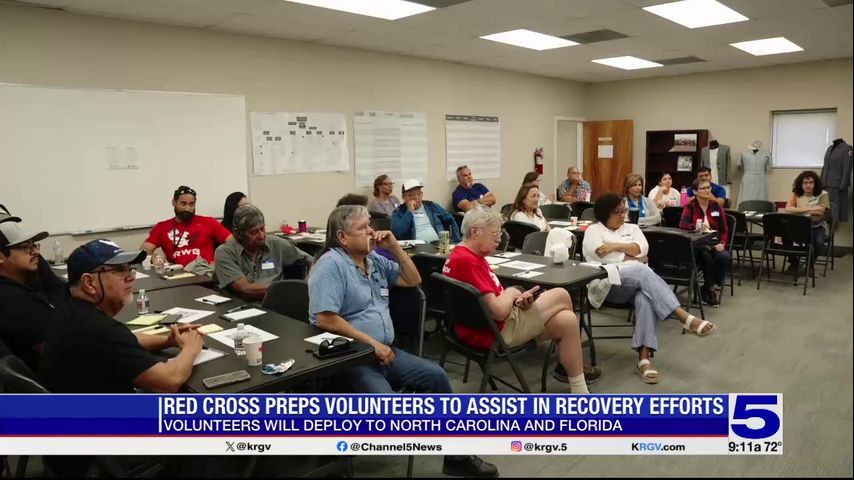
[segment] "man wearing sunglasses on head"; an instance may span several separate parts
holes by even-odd
[[[215,218],[200,215],[196,215],[196,191],[187,186],[179,186],[173,194],[172,203],[175,217],[156,224],[140,248],[150,255],[159,247],[163,252],[169,262],[186,266],[200,256],[211,265],[214,261],[214,253],[217,246],[225,243],[231,236],[231,232],[224,227]]]
[[[47,388],[56,393],[133,393],[135,387],[158,392],[176,392],[189,377],[192,371],[192,362],[203,347],[203,341],[197,325],[172,325],[170,335],[133,334],[126,326],[113,318],[126,305],[132,302],[135,267],[147,256],[144,251],[125,252],[112,241],[98,238],[75,249],[68,258],[68,279],[72,298],[57,311],[47,331],[41,367],[42,377]],[[171,362],[163,362],[151,353],[169,347],[178,347],[180,352]]]
[[[35,372],[38,368],[46,330],[56,307],[63,303],[67,296],[56,295],[54,299],[41,286],[39,280],[39,265],[40,259],[38,242],[48,237],[48,232],[29,233],[21,227],[19,218],[11,216],[4,212],[0,216],[0,341],[6,344],[13,353],[20,358]]]

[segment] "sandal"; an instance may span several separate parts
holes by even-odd
[[[691,316],[683,325],[683,331],[699,337],[705,337],[711,335],[717,331],[717,326],[713,323],[705,320],[701,320],[693,316]],[[700,320],[700,321],[696,328],[691,328],[690,326],[695,320]],[[707,331],[706,326],[712,326]]]
[[[650,360],[646,359],[641,359],[637,365],[637,370],[641,377],[644,382],[648,384],[655,384],[659,383],[660,379],[659,372],[652,367]],[[648,368],[644,369],[643,366],[648,366]]]

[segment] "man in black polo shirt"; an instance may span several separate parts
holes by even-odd
[[[39,252],[39,241],[49,236],[47,232],[29,233],[22,229],[19,223],[20,219],[3,213],[0,216],[0,340],[32,370],[37,371],[47,327],[56,307],[49,297],[39,286],[38,276]]]
[[[134,265],[140,263],[147,256],[145,251],[125,252],[112,241],[99,239],[80,246],[72,252],[68,259],[68,270],[71,299],[56,312],[47,332],[41,367],[41,372],[46,388],[56,393],[132,393],[135,386],[148,390],[162,392],[176,392],[190,376],[195,358],[203,346],[202,335],[197,331],[198,325],[173,326],[170,336],[134,334],[123,324],[112,318],[126,305],[133,301]],[[180,348],[180,352],[171,362],[162,362],[149,352],[173,346]]]

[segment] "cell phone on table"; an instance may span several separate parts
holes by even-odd
[[[182,315],[178,314],[167,314],[166,318],[160,321],[160,325],[168,326],[171,325],[179,323],[179,321],[182,317]]]

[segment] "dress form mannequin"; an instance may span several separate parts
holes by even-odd
[[[850,183],[852,168],[852,158],[854,154],[852,147],[841,138],[836,138],[828,148],[824,157],[824,162],[821,173],[821,180],[828,192],[831,201],[837,208],[835,219],[845,223],[848,218],[848,203],[847,194]]]
[[[739,203],[749,200],[768,200],[767,179],[767,173],[770,169],[772,164],[770,152],[763,150],[761,141],[756,140],[742,153],[737,166],[742,170],[741,185],[739,191]]]
[[[730,174],[730,146],[721,144],[716,140],[711,140],[708,146],[701,149],[701,165],[712,169],[712,182],[718,184],[727,188],[727,185],[731,183]]]

